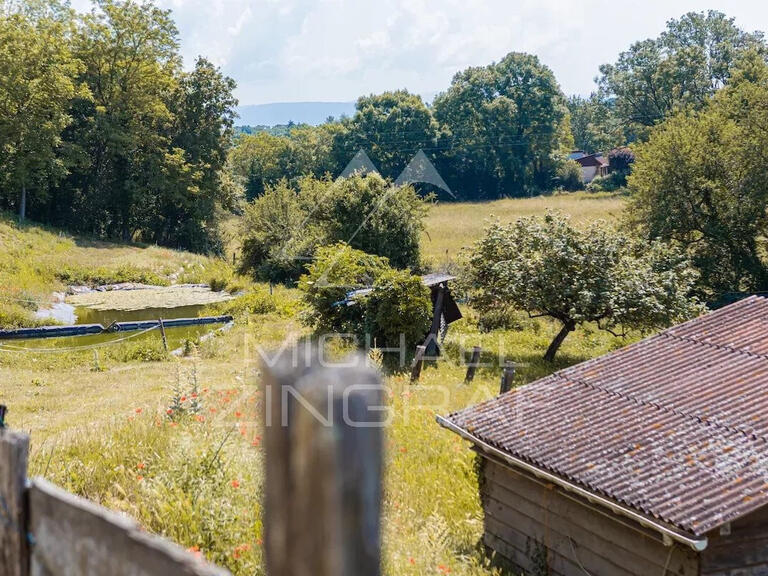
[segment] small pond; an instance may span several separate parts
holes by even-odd
[[[195,287],[185,290],[183,286],[142,290],[114,291],[109,293],[70,297],[37,314],[39,318],[51,318],[62,324],[100,324],[106,327],[115,321],[119,322],[197,317],[203,315],[206,307],[213,302],[231,299],[230,295],[213,293],[209,290]],[[111,333],[53,338],[5,341],[9,344],[32,349],[71,348],[99,344],[131,337],[130,342],[161,338],[160,330],[153,330],[144,334],[137,332]],[[220,324],[166,328],[168,344],[171,350],[181,347],[186,340],[195,340],[207,333],[220,328]],[[79,305],[82,301],[94,306]],[[148,307],[135,308],[142,303]],[[163,306],[151,306],[159,302]],[[196,300],[204,303],[191,304]]]

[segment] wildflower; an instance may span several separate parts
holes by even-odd
[[[440,572],[444,574],[447,574],[451,572],[451,569],[448,567],[442,564],[439,564],[438,567],[437,567]]]
[[[141,470],[145,469],[145,463],[141,462],[140,461],[137,465],[137,469]]]
[[[409,558],[409,562],[411,565],[415,565],[415,559],[412,557]]]
[[[188,548],[187,547],[187,552],[193,554],[196,558],[200,559],[202,555],[199,547],[197,546],[192,546]]]
[[[137,482],[142,482],[144,479],[145,478],[141,475],[137,475]]]
[[[407,447],[402,447],[398,450],[402,453],[407,453],[408,450]]]
[[[201,415],[199,415],[195,417],[198,422],[203,422],[205,421],[205,417]]]
[[[232,480],[231,483],[232,488],[237,489],[241,488],[240,487],[240,484],[238,480],[234,479],[236,480]]]
[[[208,393],[209,389],[208,391],[208,388],[203,388],[202,391],[203,394]]]
[[[185,402],[187,400],[186,396],[181,396],[180,398],[180,402]]]
[[[169,408],[166,410],[166,414],[171,415],[173,414],[173,409],[171,408]]]
[[[194,391],[191,395],[191,398],[195,399],[198,398],[198,394],[195,392]]]
[[[212,413],[216,413],[217,411],[217,409],[212,407],[208,410]]]
[[[136,414],[141,414],[143,410],[142,408],[136,408],[135,411]]]
[[[236,411],[235,413],[235,417],[238,419],[242,417],[242,413],[240,411]]]

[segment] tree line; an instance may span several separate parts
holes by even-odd
[[[457,73],[448,88],[430,104],[403,89],[359,98],[352,118],[332,119],[319,126],[284,126],[278,131],[254,131],[240,136],[232,156],[234,173],[244,182],[249,198],[257,197],[270,185],[285,177],[292,181],[308,174],[338,176],[359,149],[364,149],[383,176],[395,180],[418,150],[423,150],[458,197],[467,200],[530,195],[558,188],[577,188],[579,172],[566,158],[574,147],[592,154],[647,140],[652,127],[685,110],[700,110],[714,93],[729,82],[732,69],[751,52],[765,57],[766,46],[762,33],[748,33],[738,28],[732,19],[717,11],[689,13],[670,21],[658,37],[637,42],[621,53],[615,63],[601,66],[595,91],[588,97],[565,97],[551,70],[531,54],[511,53],[489,66],[472,67]]]
[[[58,0],[0,1],[0,207],[75,232],[106,238],[150,242],[199,251],[218,250],[217,217],[236,203],[239,190],[225,169],[232,138],[236,101],[232,94],[235,84],[206,59],[199,57],[191,71],[183,71],[177,30],[170,13],[149,3],[113,0],[96,0],[90,13],[80,15]]]

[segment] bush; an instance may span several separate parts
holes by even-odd
[[[273,282],[283,282],[297,279],[303,271],[305,262],[312,258],[322,236],[301,200],[298,193],[290,188],[285,180],[275,186],[268,188],[266,192],[246,207],[243,222],[243,240],[240,270],[244,273],[250,273],[258,280]]]
[[[404,336],[405,344],[409,347],[423,340],[430,327],[432,315],[432,306],[429,288],[423,284],[420,278],[405,271],[391,270],[381,274],[373,286],[373,290],[364,303],[367,334],[371,334],[371,344],[376,339],[377,346],[397,346],[401,343],[400,336]]]
[[[604,177],[595,177],[586,187],[587,192],[613,192],[623,188],[626,184],[626,174],[619,172],[613,172]]]
[[[269,189],[246,208],[243,229],[243,242],[241,271],[251,273],[259,280],[277,282],[296,280],[304,270],[306,262],[313,259],[318,246],[345,242],[355,249],[387,258],[393,267],[415,269],[420,266],[420,237],[428,207],[427,200],[421,198],[412,186],[393,187],[388,181],[375,174],[366,176],[359,175],[335,181],[307,177],[300,180],[297,191],[290,188],[285,180]]]
[[[342,244],[319,249],[316,260],[308,267],[308,273],[301,278],[299,286],[310,309],[304,319],[319,332],[335,332],[356,335],[362,345],[367,334],[380,345],[399,345],[401,333],[405,335],[406,344],[410,345],[424,338],[428,330],[431,316],[431,302],[428,289],[419,278],[407,272],[391,268],[385,258],[370,255]],[[361,295],[349,304],[339,305],[350,291],[371,286],[373,291],[366,295]]]
[[[338,305],[350,291],[371,286],[390,268],[386,259],[356,250],[342,243],[320,248],[313,263],[307,267],[308,272],[299,280],[299,287],[304,293],[304,300],[310,307],[306,317],[307,323],[319,331],[361,334],[365,331],[364,319],[360,312],[359,307]]]
[[[558,185],[564,190],[571,191],[582,190],[584,186],[581,166],[574,160],[570,159],[566,159],[559,163],[556,176]]]

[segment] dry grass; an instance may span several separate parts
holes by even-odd
[[[100,292],[92,292],[74,295],[67,297],[67,302],[75,306],[84,306],[97,310],[118,310],[129,311],[147,308],[171,308],[183,306],[202,305],[228,301],[233,297],[226,292],[215,292],[201,286],[183,286],[183,285],[132,290],[119,290]]]
[[[581,193],[576,193],[516,199],[506,199],[489,202],[451,203],[443,203],[432,208],[426,222],[426,229],[422,239],[423,254],[434,264],[439,265],[455,259],[463,247],[468,247],[482,235],[490,220],[497,218],[503,222],[510,222],[522,216],[540,215],[551,209],[560,211],[571,216],[577,222],[584,222],[599,219],[613,220],[619,217],[625,205],[625,198],[616,196],[600,194]]]

